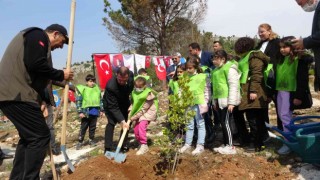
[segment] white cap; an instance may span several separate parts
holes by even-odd
[[[181,57],[181,54],[178,52],[177,52],[173,54],[175,55],[173,56],[177,56]]]

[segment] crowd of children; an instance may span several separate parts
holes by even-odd
[[[313,57],[304,53],[304,51],[296,51],[291,45],[292,35],[281,39],[278,45],[282,57],[275,62],[270,62],[270,57],[255,47],[255,41],[248,37],[242,37],[237,40],[234,46],[234,51],[238,58],[231,59],[224,49],[215,51],[211,59],[215,68],[211,69],[206,66],[204,70],[200,63],[200,58],[196,55],[190,55],[185,64],[178,64],[175,68],[172,78],[168,82],[170,93],[175,94],[181,93],[178,81],[182,74],[186,73],[190,79],[188,86],[193,95],[193,106],[185,111],[193,110],[196,114],[186,125],[184,144],[178,151],[183,153],[192,148],[192,142],[196,140],[196,148],[192,151],[192,155],[199,155],[204,151],[205,139],[207,135],[205,124],[205,115],[211,107],[219,116],[223,137],[223,146],[212,148],[215,152],[223,154],[237,154],[234,142],[234,138],[249,151],[258,152],[264,150],[268,132],[265,123],[265,115],[271,99],[276,103],[276,110],[285,132],[289,130],[285,127],[291,120],[294,109],[309,108],[312,104],[308,82],[308,65],[313,61]],[[147,139],[147,129],[149,122],[157,119],[158,100],[157,94],[152,88],[151,78],[147,74],[145,69],[139,69],[139,75],[134,78],[134,89],[131,94],[131,105],[128,110],[129,118],[134,123],[134,134],[140,145],[137,155],[145,154],[148,150]],[[97,119],[100,114],[101,100],[101,92],[95,83],[95,79],[91,74],[86,77],[87,85],[77,85],[78,98],[77,104],[81,125],[77,149],[81,148],[86,130],[89,126],[89,145],[94,145],[94,137]],[[266,79],[266,74],[269,69],[274,70],[274,85],[268,86]],[[287,154],[291,150],[284,144],[278,151],[279,154]],[[248,123],[250,131],[246,127]]]
[[[289,36],[281,39],[278,46],[282,56],[277,62],[270,62],[270,58],[260,50],[256,50],[255,42],[252,38],[246,37],[239,38],[236,42],[234,48],[236,54],[240,60],[230,59],[227,53],[223,50],[216,51],[212,57],[212,61],[215,67],[210,74],[210,83],[206,83],[209,76],[201,70],[201,65],[199,65],[199,59],[190,56],[187,60],[186,64],[177,66],[175,74],[169,82],[169,87],[173,93],[179,93],[179,85],[177,81],[178,77],[185,71],[189,76],[192,81],[189,83],[190,89],[195,97],[194,101],[194,105],[191,109],[197,113],[190,121],[186,128],[185,145],[179,150],[180,154],[191,148],[194,133],[194,129],[197,129],[197,138],[196,148],[192,153],[194,156],[200,154],[203,150],[205,132],[203,116],[208,109],[207,102],[212,102],[213,110],[218,112],[220,118],[223,136],[223,145],[212,149],[220,154],[235,154],[236,150],[233,143],[233,138],[239,140],[240,145],[245,147],[246,150],[256,152],[264,150],[268,132],[265,123],[265,112],[268,111],[268,105],[271,99],[275,100],[278,117],[282,122],[284,132],[288,131],[286,127],[292,118],[292,113],[294,109],[311,108],[312,102],[308,82],[308,70],[309,64],[313,61],[313,57],[300,50],[295,50],[291,45],[291,41],[295,37]],[[266,81],[269,69],[274,70],[274,78],[275,84],[271,87]],[[279,154],[286,154],[290,153],[290,149],[284,144],[278,151]],[[232,118],[236,126],[236,132],[232,132],[231,123]],[[212,91],[212,97],[207,98]],[[248,123],[250,131],[248,130],[246,120]],[[206,89],[213,88],[208,92]]]

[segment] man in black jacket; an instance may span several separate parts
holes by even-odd
[[[319,91],[320,87],[320,10],[319,1],[313,0],[296,0],[297,4],[302,7],[303,11],[310,12],[315,11],[314,14],[312,26],[312,31],[310,36],[293,40],[293,45],[295,48],[302,49],[312,49],[314,53],[315,65],[315,75],[314,88],[316,92]]]
[[[0,108],[15,126],[19,133],[20,139],[16,149],[15,158],[13,162],[13,168],[11,172],[10,179],[39,179],[40,170],[47,151],[50,139],[50,131],[45,121],[44,112],[46,112],[45,93],[45,89],[50,79],[60,81],[64,80],[69,80],[73,78],[73,73],[68,70],[58,70],[53,68],[51,63],[51,51],[57,48],[63,48],[63,44],[67,44],[68,40],[67,30],[63,26],[56,24],[52,24],[45,30],[33,27],[26,29],[18,33],[10,43],[5,52],[0,63]]]
[[[114,128],[117,122],[121,124],[122,128],[129,128],[129,126],[126,122],[128,118],[128,109],[130,105],[129,95],[130,95],[133,89],[133,73],[126,67],[120,67],[117,71],[116,76],[109,80],[106,86],[103,98],[103,104],[105,113],[107,117],[108,121],[105,132],[105,152],[111,150],[113,141]]]

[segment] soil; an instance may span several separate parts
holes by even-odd
[[[157,155],[157,151],[155,148],[151,148],[151,152],[141,156],[134,155],[135,151],[133,149],[127,153],[127,158],[125,162],[121,164],[109,159],[102,155],[92,158],[76,167],[75,173],[70,174],[64,173],[61,179],[70,180],[80,180],[78,179],[94,180],[129,179],[127,180],[142,179],[221,179],[290,179],[296,176],[284,167],[281,167],[280,163],[276,160],[268,162],[265,158],[258,156],[249,157],[242,155],[222,155],[207,151],[197,157],[192,156],[189,154],[182,155],[174,175],[168,175],[167,173],[168,163],[164,163],[162,159]]]

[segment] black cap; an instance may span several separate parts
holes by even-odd
[[[45,29],[48,30],[58,31],[65,37],[66,41],[65,44],[68,44],[69,40],[68,34],[66,28],[64,26],[57,24],[53,24],[49,26]]]

